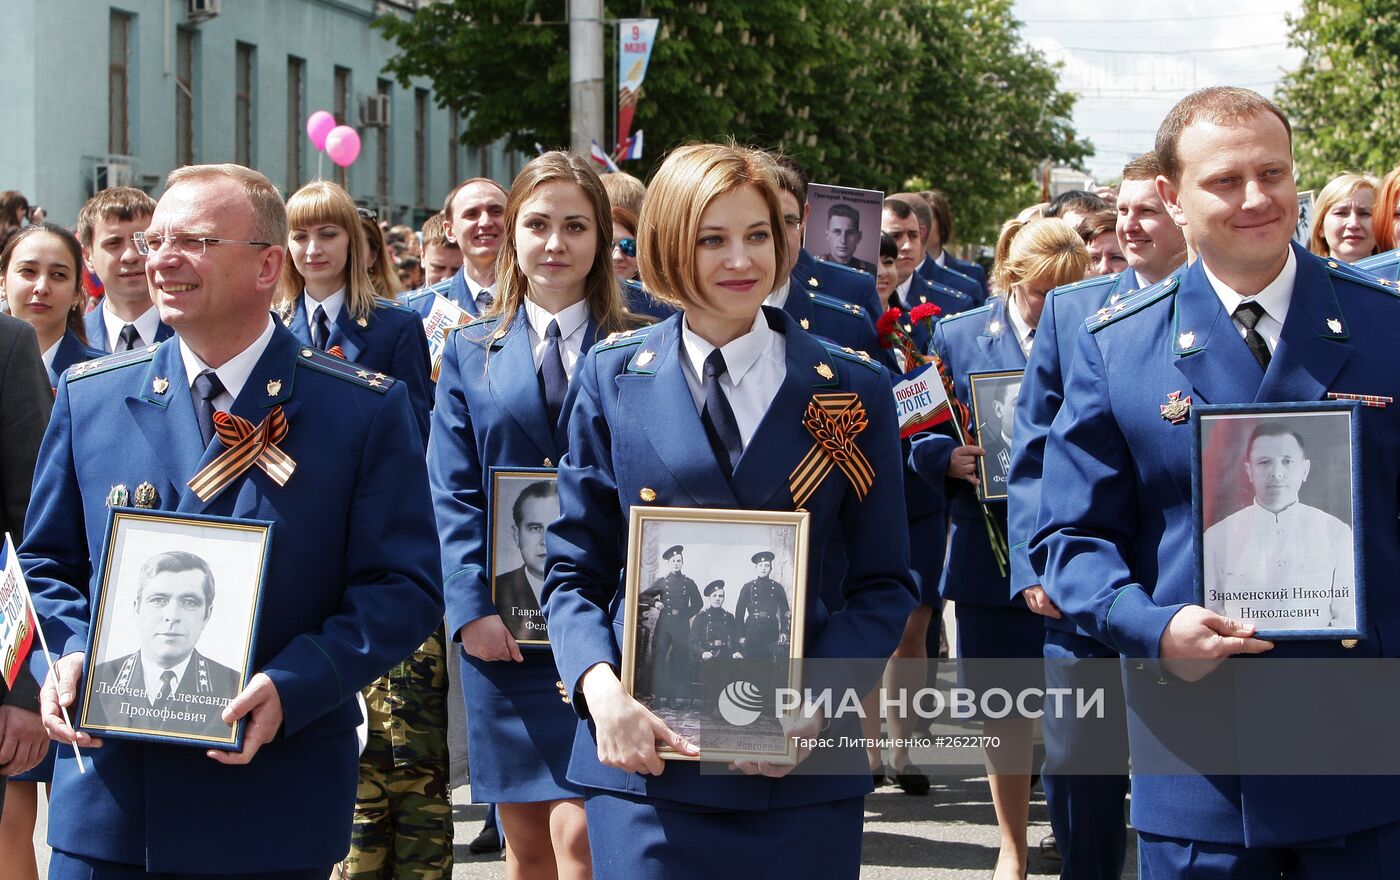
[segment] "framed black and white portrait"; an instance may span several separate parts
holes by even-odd
[[[701,750],[700,760],[794,762],[795,752],[773,698],[777,688],[799,688],[795,661],[802,655],[809,514],[805,512],[715,510],[633,506],[629,529],[622,681],[631,694]],[[663,748],[662,758],[685,758]]]
[[[1360,638],[1366,627],[1362,557],[1357,525],[1361,522],[1357,404],[1344,400],[1310,403],[1254,405],[1206,405],[1194,407],[1195,455],[1193,464],[1196,560],[1201,602],[1208,609],[1255,626],[1259,636],[1271,639]]]
[[[545,535],[547,526],[560,515],[556,485],[557,469],[491,469],[491,499],[490,576],[492,598],[502,619],[518,644],[548,645],[548,633],[541,600],[546,568]]]
[[[221,720],[222,709],[244,688],[251,674],[266,563],[271,545],[272,523],[121,508],[113,508],[110,514],[87,652],[79,726],[95,735],[144,739],[232,750],[241,749],[244,720],[232,727]]]
[[[979,497],[983,500],[1005,500],[1008,495],[1008,478],[1011,462],[1015,406],[1024,370],[969,373],[969,384],[972,401],[974,436],[972,441],[986,452],[978,461]]]

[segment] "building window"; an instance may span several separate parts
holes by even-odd
[[[387,125],[380,125],[377,134],[378,143],[376,176],[377,180],[377,193],[381,204],[387,204],[389,200],[390,188],[389,139],[389,129]],[[392,84],[389,80],[379,79],[377,85],[377,93],[387,101],[390,97],[392,92]]]
[[[239,42],[236,46],[235,86],[235,163],[249,167],[253,166],[253,108],[255,47]]]
[[[130,57],[131,16],[113,10],[110,15],[109,105],[108,151],[113,154],[126,155],[131,154],[129,116],[130,104]]]
[[[287,169],[286,190],[289,195],[300,188],[302,180],[302,146],[304,110],[303,100],[305,60],[289,55],[287,69],[286,123],[287,134],[286,165]]]
[[[177,31],[176,46],[175,85],[176,119],[176,167],[195,163],[194,131],[195,127],[194,110],[195,33],[181,28]]]
[[[427,172],[428,114],[428,90],[416,89],[415,94],[415,177],[414,199],[416,207],[425,207],[427,203]]]
[[[337,125],[348,125],[350,101],[351,71],[347,68],[336,66],[334,70],[334,83],[333,112]],[[335,181],[348,190],[348,169],[340,166],[335,166]]]
[[[459,118],[457,110],[452,108],[449,115],[449,133],[447,148],[449,185],[454,186],[462,179],[460,175],[460,164],[459,160],[461,149],[459,141]]]

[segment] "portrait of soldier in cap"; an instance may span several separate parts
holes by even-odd
[[[740,590],[735,615],[741,637],[740,650],[745,657],[752,658],[760,657],[777,658],[787,656],[790,637],[790,608],[787,596],[782,586],[770,577],[775,556],[772,551],[761,551],[750,558],[756,569],[756,577],[745,584]]]
[[[703,591],[705,606],[693,619],[691,629],[691,647],[693,655],[700,662],[722,659],[736,659],[742,656],[738,649],[739,643],[738,625],[734,615],[723,607],[725,598],[725,581],[715,580],[708,584]]]
[[[660,599],[660,616],[657,623],[652,661],[653,673],[653,691],[660,705],[675,704],[687,696],[693,677],[690,673],[690,646],[691,622],[702,606],[701,594],[695,581],[683,573],[684,549],[683,545],[673,545],[662,553],[664,575],[659,577],[648,592]]]

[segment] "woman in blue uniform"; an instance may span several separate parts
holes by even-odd
[[[461,640],[473,801],[497,803],[506,843],[508,877],[588,877],[590,857],[580,788],[565,778],[575,724],[557,686],[558,674],[548,645],[518,644],[554,636],[539,629],[538,596],[544,575],[543,527],[558,513],[556,495],[545,474],[497,500],[493,485],[494,471],[557,468],[567,440],[567,412],[562,408],[570,377],[598,338],[636,326],[623,307],[613,275],[610,207],[600,180],[586,162],[567,152],[549,152],[529,162],[513,182],[503,215],[506,234],[499,256],[497,298],[482,318],[452,332],[438,380],[429,463],[442,550],[448,628]],[[502,560],[493,599],[493,557]],[[492,527],[505,540],[491,546]]]
[[[104,353],[88,346],[83,316],[86,297],[80,282],[82,269],[81,246],[71,232],[55,224],[42,223],[24,228],[10,238],[0,256],[0,290],[6,298],[10,313],[34,326],[42,356],[49,374],[51,386],[56,387],[64,371],[74,364],[102,357]]]
[[[631,505],[792,511],[800,506],[811,514],[804,648],[807,658],[889,657],[914,602],[905,528],[899,438],[888,374],[867,358],[821,343],[781,310],[761,308],[789,261],[773,160],[759,152],[730,146],[698,145],[679,148],[665,161],[649,186],[639,225],[640,268],[646,288],[683,312],[593,348],[573,382],[568,451],[559,474],[560,518],[549,528],[546,612],[563,688],[580,719],[568,778],[584,787],[596,878],[709,878],[734,874],[855,878],[859,872],[863,796],[872,789],[868,775],[789,775],[793,767],[751,762],[702,769],[697,761],[661,761],[658,741],[692,756],[698,751],[623,689],[619,678],[624,617],[621,586]],[[789,479],[817,444],[803,422],[809,405],[825,394],[842,394],[867,417],[849,438],[871,466],[872,482],[856,486],[835,466],[799,504]],[[849,561],[842,610],[831,615],[820,602],[821,551],[832,541],[843,542]],[[853,750],[854,767],[864,769],[863,753]]]
[[[973,413],[969,374],[1025,369],[1046,294],[1055,287],[1082,280],[1090,266],[1089,253],[1075,231],[1060,219],[1008,220],[999,236],[992,279],[994,295],[986,306],[943,319],[936,325],[930,346],[954,378],[955,395]],[[941,584],[943,598],[956,603],[958,657],[973,660],[998,658],[1041,659],[1044,634],[1042,618],[1028,608],[1022,596],[1011,597],[1009,577],[998,565],[978,499],[978,460],[985,452],[979,445],[961,445],[946,435],[931,433],[915,436],[910,462],[921,478],[940,486],[949,481],[951,518],[948,557]],[[984,735],[1000,737],[1001,749],[988,752],[989,781],[1001,836],[995,879],[1020,880],[1027,872],[1027,830],[1033,721],[1013,715],[985,722]],[[1008,441],[1014,398],[995,394],[989,411],[978,411],[985,432],[996,431]],[[1021,684],[993,679],[982,666],[960,666],[962,684],[980,692],[990,687],[1006,687],[1014,694]],[[1007,525],[1005,501],[986,501],[1004,539]],[[988,478],[999,477],[999,463],[988,459]],[[1014,768],[1013,772],[997,772],[997,766]],[[1004,475],[997,493],[1005,494]]]
[[[314,180],[288,198],[288,256],[273,304],[284,324],[305,343],[401,381],[408,392],[424,446],[426,442],[431,401],[428,350],[420,318],[410,310],[377,295],[368,272],[368,261],[356,206],[346,191],[334,182]]]

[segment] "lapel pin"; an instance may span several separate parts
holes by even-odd
[[[1341,644],[1344,649],[1354,649],[1358,643],[1358,639],[1341,639]]]
[[[159,496],[157,491],[153,484],[148,481],[144,481],[136,487],[134,495],[135,506],[139,508],[148,509],[155,509],[159,503]]]
[[[1178,343],[1180,348],[1185,349],[1191,348],[1194,344],[1195,336],[1193,331],[1187,331],[1180,334],[1178,338]]]
[[[1333,334],[1342,334],[1342,324],[1339,319],[1335,318],[1326,318],[1326,324]]]
[[[993,320],[988,325],[988,330],[990,334],[994,336],[999,334],[1001,330],[1001,323],[997,320]]]
[[[300,353],[303,358],[313,358],[313,351],[309,348],[302,348]]]
[[[815,369],[819,376],[826,380],[830,380],[834,378],[834,372],[828,364],[823,362],[816,365]]]
[[[282,385],[282,380],[277,379],[267,381],[266,388],[268,395],[274,397],[281,393]]]
[[[802,329],[806,330],[810,330],[810,321],[806,318],[802,318],[799,322]]]
[[[921,294],[920,298],[920,302],[923,303],[927,303],[927,297]]]
[[[290,327],[292,324],[295,316],[291,314],[287,314],[282,317],[282,319],[284,326]]]
[[[360,316],[362,317],[357,318],[355,323],[362,328],[368,327],[368,321],[366,317]]]
[[[648,487],[644,487],[640,490],[639,495],[642,501],[648,503],[654,502],[657,497],[657,493],[652,489]]]
[[[128,505],[129,501],[129,495],[128,490],[125,484],[115,484],[110,488],[106,501],[108,507],[124,507]]]
[[[550,458],[546,457],[543,461],[543,467],[547,468],[551,468],[554,466]]]
[[[167,392],[169,385],[169,380],[165,377],[155,377],[152,382],[152,390],[159,395],[163,395]]]
[[[1167,403],[1160,405],[1161,416],[1172,424],[1179,424],[1185,422],[1189,416],[1192,400],[1190,396],[1182,397],[1182,392],[1178,390],[1167,394]]]
[[[814,288],[821,286],[820,285],[819,279],[814,276],[809,278],[808,285]]]
[[[1110,297],[1109,302],[1110,305],[1116,305],[1121,298],[1121,294],[1115,293]]]
[[[637,357],[636,362],[636,366],[641,367],[647,366],[654,358],[654,354],[649,350],[640,353]]]

